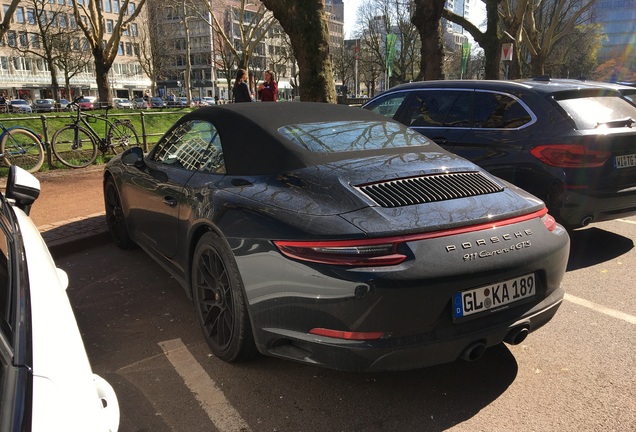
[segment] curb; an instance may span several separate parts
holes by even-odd
[[[51,224],[43,225],[38,227],[43,238],[52,255],[57,256],[61,256],[101,244],[109,240],[108,230],[105,218],[105,213],[101,212],[83,217],[79,217]]]

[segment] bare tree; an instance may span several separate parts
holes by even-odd
[[[557,43],[567,36],[573,34],[576,25],[585,23],[590,17],[586,14],[597,0],[559,0],[550,2],[539,0],[528,0],[530,12],[524,26],[524,31],[526,35],[525,44],[532,58],[532,72],[535,76],[544,74],[546,61]]]
[[[252,59],[270,29],[276,22],[272,14],[268,12],[264,4],[257,0],[211,0],[207,3],[208,9],[208,14],[199,14],[201,19],[207,22],[222,41],[222,49],[230,51],[237,62],[237,67],[248,70]],[[238,42],[234,39],[238,35]],[[253,85],[251,80],[249,86]],[[232,70],[231,66],[228,71]]]
[[[120,43],[123,32],[139,15],[146,0],[139,0],[135,3],[128,0],[118,1],[119,11],[112,10],[117,14],[110,37],[106,31],[106,19],[102,9],[103,1],[93,0],[81,3],[77,0],[72,0],[75,19],[78,25],[83,32],[87,40],[94,58],[96,79],[100,101],[111,103],[112,99],[109,89],[109,72],[117,56]]]
[[[57,40],[58,43],[54,44],[53,49],[55,53],[54,58],[54,65],[58,68],[62,75],[66,91],[67,97],[71,98],[71,79],[81,73],[85,73],[92,59],[92,56],[87,43],[83,35],[76,32],[61,35]]]
[[[398,83],[406,82],[414,78],[414,64],[420,60],[417,50],[419,46],[419,35],[410,18],[411,12],[411,3],[403,0],[370,0],[360,5],[357,15],[358,19],[358,29],[365,29],[360,33],[361,43],[381,69],[386,69],[387,61],[387,34],[393,34],[397,39],[393,61],[392,72],[393,77],[386,77]]]
[[[340,79],[343,85],[353,89],[353,87],[349,87],[349,83],[355,79],[355,63],[356,59],[355,57],[356,53],[349,47],[343,46],[334,53],[332,53],[332,59],[335,77]]]
[[[10,28],[14,13],[18,6],[21,0],[12,0],[8,7],[4,11],[4,16],[2,21],[0,24],[0,39],[3,38],[6,33]]]
[[[174,45],[172,40],[162,36],[161,29],[158,24],[163,17],[155,14],[156,11],[159,15],[163,12],[163,8],[158,5],[155,7],[148,7],[148,19],[139,21],[137,27],[137,33],[132,33],[131,38],[138,48],[134,53],[138,60],[144,73],[150,78],[152,95],[156,93],[156,82],[160,79],[165,78],[164,74],[174,72],[173,67],[174,63],[170,53],[174,52]],[[157,0],[150,0],[149,5],[153,2]]]
[[[558,43],[554,47],[551,53],[546,60],[545,67],[545,73],[557,77],[591,77],[598,64],[597,59],[597,53],[600,48],[603,35],[601,25],[597,24],[586,24],[575,26],[571,34],[566,36]]]
[[[41,59],[46,65],[51,78],[52,98],[59,102],[60,96],[58,78],[58,71],[56,67],[57,56],[64,52],[72,50],[71,44],[73,35],[79,36],[79,32],[73,19],[69,19],[68,10],[65,4],[61,5],[34,0],[26,0],[27,8],[33,10],[33,16],[17,28],[19,41],[13,48],[24,55],[25,54]],[[30,32],[34,25],[37,29],[37,33]]]

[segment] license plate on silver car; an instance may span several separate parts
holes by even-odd
[[[630,154],[628,155],[624,155],[616,156],[615,159],[615,167],[618,169],[632,167],[636,166],[636,154]]]
[[[466,291],[455,293],[453,297],[453,317],[457,319],[469,316],[478,313],[486,311],[495,312],[499,310],[507,308],[507,305],[529,298],[535,295],[536,291],[534,274],[530,274],[493,284]]]

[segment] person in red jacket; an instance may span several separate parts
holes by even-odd
[[[258,85],[258,89],[259,95],[261,101],[276,101],[277,99],[278,88],[277,83],[275,79],[274,73],[270,70],[266,70],[264,73],[264,82]]]

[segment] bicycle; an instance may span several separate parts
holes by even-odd
[[[0,128],[2,132],[0,135],[0,155],[5,166],[15,165],[32,173],[37,172],[43,164],[44,160],[44,148],[38,133],[28,128],[21,126],[15,126],[7,128],[0,122]]]
[[[108,110],[114,108],[107,105],[105,115],[89,114],[81,111],[78,101],[82,98],[78,98],[69,104],[69,108],[74,110],[73,123],[64,126],[55,132],[51,140],[51,148],[56,158],[63,164],[72,168],[80,168],[88,166],[96,160],[98,150],[104,155],[110,151],[117,155],[119,150],[123,151],[130,147],[139,145],[139,139],[136,131],[130,120],[109,120],[108,115]],[[104,121],[104,129],[105,137],[101,138],[89,122],[96,122],[99,120]]]

